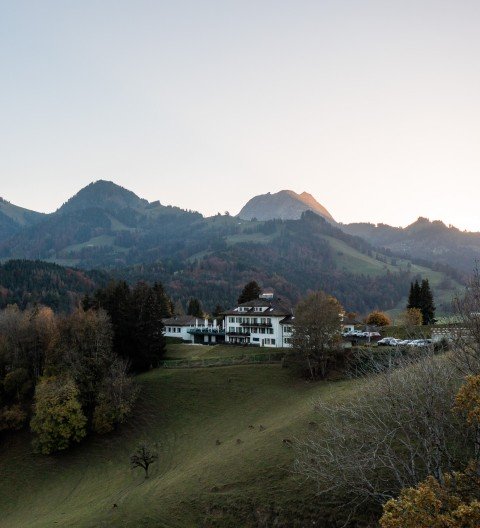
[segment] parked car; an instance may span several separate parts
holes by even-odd
[[[377,345],[382,346],[391,346],[395,343],[392,342],[396,341],[395,338],[390,337],[386,337],[381,339],[377,342]]]

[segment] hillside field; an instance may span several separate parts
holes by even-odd
[[[204,369],[155,370],[138,377],[142,392],[133,416],[127,425],[109,436],[92,437],[65,453],[50,457],[32,454],[28,432],[5,438],[0,455],[0,528],[49,528],[53,526],[86,528],[113,527],[177,528],[184,527],[246,527],[269,526],[336,526],[327,522],[333,506],[313,497],[313,487],[291,474],[293,452],[282,440],[305,435],[313,426],[312,400],[316,398],[347,398],[357,382],[350,381],[338,382],[306,383],[290,370],[276,365],[223,367]],[[140,470],[130,470],[129,456],[138,442],[145,439],[159,444],[160,459],[152,468],[150,478],[145,481]]]

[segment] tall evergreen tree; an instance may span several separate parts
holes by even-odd
[[[409,296],[408,300],[407,309],[415,308],[420,310],[422,314],[423,325],[435,324],[435,314],[436,308],[434,303],[432,291],[431,291],[428,279],[423,279],[420,285],[417,279],[415,283],[411,283]]]
[[[166,293],[161,283],[155,282],[152,289],[156,297],[160,307],[160,311],[163,318],[167,318],[172,316],[173,312],[172,307],[172,302]]]
[[[188,315],[196,317],[203,317],[203,312],[200,301],[199,300],[195,298],[191,298],[188,305],[187,314]]]
[[[423,320],[424,325],[434,324],[436,320],[435,319],[435,314],[436,308],[434,303],[433,294],[430,288],[428,279],[423,279],[420,288],[420,305],[419,307],[422,312]]]
[[[159,360],[164,353],[165,345],[165,338],[163,334],[162,313],[162,305],[155,290],[144,283],[139,283],[134,289],[132,293],[135,322],[134,320],[135,353],[131,360],[133,370],[145,370],[157,365]]]
[[[240,304],[257,299],[261,293],[261,289],[256,281],[251,281],[245,285],[238,299],[238,304]]]
[[[410,287],[410,291],[408,300],[407,309],[414,308],[420,308],[421,300],[421,289],[418,280],[416,280],[415,283],[411,283]]]
[[[84,308],[104,308],[111,318],[113,334],[113,347],[116,353],[127,360],[131,370],[136,372],[147,369],[156,365],[163,354],[165,349],[165,339],[162,332],[163,328],[162,318],[169,315],[170,304],[161,284],[151,287],[145,283],[138,283],[132,291],[126,282],[118,281],[110,284],[105,288],[96,291],[94,299],[84,299]]]
[[[222,306],[217,304],[214,310],[212,315],[216,318],[220,316],[224,310]]]

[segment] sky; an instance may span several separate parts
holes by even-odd
[[[480,1],[380,0],[237,0],[156,0],[48,1],[0,0],[0,195],[17,205],[45,212],[53,211],[82,187],[98,179],[112,180],[144,198],[199,211],[206,215],[227,211],[235,215],[246,201],[255,195],[286,189],[311,192],[339,222],[367,221],[406,226],[420,215],[465,229],[480,231],[478,199],[480,157]]]

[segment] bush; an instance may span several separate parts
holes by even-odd
[[[27,419],[27,415],[20,405],[17,404],[10,407],[6,407],[0,410],[0,431],[7,430],[20,430],[24,425]]]

